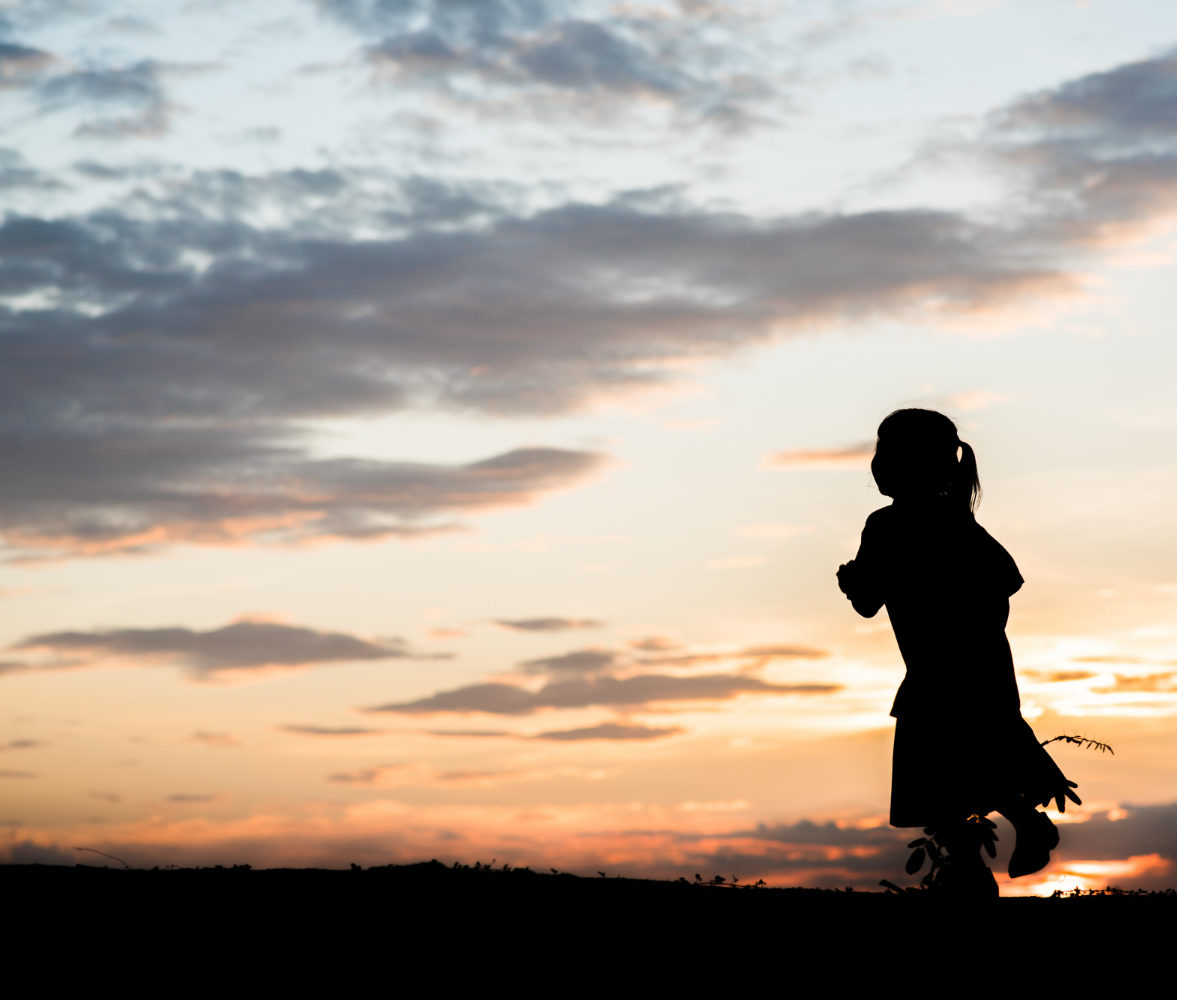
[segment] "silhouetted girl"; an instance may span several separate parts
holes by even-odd
[[[996,885],[980,857],[982,826],[967,818],[998,811],[1012,823],[1018,839],[1008,866],[1012,878],[1043,869],[1059,839],[1055,826],[1035,807],[1055,798],[1061,811],[1067,797],[1079,803],[1069,783],[1022,718],[1012,659],[1005,633],[1010,597],[1024,582],[1011,556],[973,519],[980,488],[972,447],[959,440],[955,424],[939,412],[902,408],[881,423],[871,470],[879,490],[894,502],[868,516],[857,557],[838,569],[838,583],[859,614],[870,618],[885,604],[907,671],[890,713],[896,718],[890,821],[896,827],[932,827],[951,860],[943,871],[946,882],[969,891],[996,895]]]

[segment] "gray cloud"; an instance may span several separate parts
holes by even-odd
[[[200,730],[193,733],[190,739],[194,742],[222,748],[230,748],[240,744],[240,740],[230,733]]]
[[[186,628],[118,629],[90,632],[57,632],[31,636],[10,648],[20,651],[81,654],[86,665],[96,666],[105,658],[124,658],[149,662],[180,662],[195,679],[228,671],[256,669],[275,666],[302,667],[337,662],[414,658],[419,657],[401,644],[371,642],[349,635],[273,623],[239,622],[204,632]],[[37,669],[35,661],[28,669]]]
[[[746,31],[745,17],[719,8],[681,8],[677,18],[645,16],[636,11],[610,10],[606,16],[585,2],[519,2],[515,0],[425,0],[396,4],[319,0],[318,7],[354,28],[365,39],[380,38],[366,49],[367,58],[377,67],[395,73],[398,84],[434,85],[451,98],[473,100],[490,92],[523,89],[565,97],[585,121],[600,112],[599,99],[605,97],[612,114],[629,112],[634,96],[660,99],[674,112],[695,121],[740,130],[756,120],[755,105],[784,102],[771,84],[773,65],[757,52],[758,34]]]
[[[0,743],[0,752],[15,750],[36,748],[49,745],[42,741],[25,738],[8,740],[6,743]]]
[[[623,741],[655,739],[679,734],[687,730],[677,726],[663,727],[649,727],[641,725],[616,723],[603,723],[594,726],[542,732],[531,738],[555,741],[615,740]]]
[[[167,796],[166,801],[171,803],[190,804],[201,804],[210,803],[218,800],[220,796],[216,794],[175,793]]]
[[[645,674],[625,678],[605,677],[550,681],[537,691],[503,683],[485,683],[466,686],[412,701],[370,707],[364,711],[427,714],[449,712],[524,715],[546,708],[580,708],[594,706],[637,706],[688,701],[724,701],[746,694],[767,695],[815,695],[835,693],[842,686],[831,684],[777,684],[750,677],[722,675],[680,676]]]
[[[554,674],[585,674],[605,671],[626,662],[625,657],[613,651],[602,649],[589,648],[554,656],[523,661],[520,665],[527,673]]]
[[[77,128],[74,134],[85,137],[114,139],[138,137],[147,138],[158,137],[169,129],[174,108],[167,99],[162,81],[163,65],[155,61],[146,60],[127,66],[75,70],[49,78],[38,87],[38,97],[45,110],[60,110],[64,108],[117,106],[126,109],[127,113],[113,117],[87,118]]]
[[[399,764],[380,764],[372,767],[363,768],[353,772],[338,772],[328,775],[326,780],[333,783],[369,786],[378,782],[385,773],[402,769],[407,765]]]
[[[436,407],[462,412],[549,414],[675,379],[683,359],[707,360],[822,323],[979,309],[1075,288],[1073,251],[1177,206],[1177,128],[1163,112],[1175,100],[1175,59],[1166,56],[1095,74],[1015,103],[990,121],[984,152],[1018,171],[1028,184],[1025,208],[998,222],[920,209],[757,218],[694,206],[668,198],[620,196],[598,204],[562,204],[525,214],[505,190],[424,179],[359,179],[343,170],[293,171],[252,178],[230,171],[174,176],[122,203],[76,217],[6,216],[0,226],[0,294],[38,307],[0,307],[0,456],[7,473],[0,514],[10,552],[19,555],[141,551],[165,544],[413,536],[457,527],[445,517],[523,503],[582,481],[602,464],[601,456],[550,449],[518,449],[482,462],[451,466],[312,458],[295,426],[313,419]],[[383,36],[428,29],[484,48],[554,38],[584,20],[571,5],[323,3],[324,11]],[[80,71],[45,82],[47,98],[107,106],[151,106],[161,92],[156,63],[110,71]],[[267,187],[289,222],[264,229],[249,212]],[[784,463],[863,457],[853,449],[777,455]],[[363,240],[353,234],[356,215],[373,219]],[[391,207],[367,214],[388,193]]]
[[[1122,860],[1135,856],[1159,855],[1168,867],[1126,879],[1110,878],[1109,882],[1122,888],[1141,888],[1153,890],[1172,889],[1177,856],[1177,803],[1166,804],[1137,806],[1127,803],[1115,814],[1121,818],[1111,819],[1107,813],[1097,814],[1085,822],[1067,825],[1062,832],[1062,840],[1055,857],[1063,862],[1093,860]]]
[[[1171,52],[1161,56],[1126,64],[1109,71],[1087,75],[1050,90],[1028,96],[993,115],[989,139],[997,156],[1023,174],[1031,184],[1027,196],[1035,206],[1026,235],[1061,244],[1094,244],[1118,238],[1177,210],[1177,121],[1172,113],[1177,100],[1177,55]]]
[[[22,841],[14,842],[3,849],[8,864],[39,864],[72,866],[78,864],[78,855],[64,848],[60,848],[55,845],[43,845],[27,839]]]
[[[0,289],[7,293],[48,295],[54,306],[0,314],[0,452],[15,488],[5,493],[3,514],[10,543],[33,550],[120,551],[178,540],[217,544],[241,538],[371,537],[436,531],[439,526],[403,522],[438,512],[516,504],[579,481],[601,465],[600,455],[525,448],[464,467],[306,459],[289,421],[428,406],[470,411],[547,413],[574,408],[598,394],[663,383],[683,356],[716,357],[768,337],[773,329],[920,305],[930,296],[977,305],[1052,278],[1024,265],[987,236],[949,215],[915,212],[768,221],[632,202],[564,206],[459,232],[415,229],[400,237],[364,240],[259,230],[234,218],[253,186],[229,173],[202,177],[188,196],[157,205],[154,222],[113,210],[69,220],[9,216],[0,227]],[[334,172],[288,172],[274,180],[314,214],[327,211],[351,189]],[[467,191],[450,198],[435,185],[409,185],[400,192],[430,218],[459,217],[473,204]],[[202,271],[191,262],[202,255],[213,262]]]
[[[660,58],[646,46],[603,24],[584,21],[568,21],[555,26],[550,32],[530,43],[519,44],[511,54],[511,66],[537,82],[556,87],[584,91],[612,90],[622,93],[666,96],[696,88],[700,85],[674,63]]]
[[[0,148],[0,190],[12,191],[21,189],[28,190],[62,190],[67,186],[49,174],[28,165],[22,156],[16,150]]]
[[[380,732],[382,730],[362,727],[332,727],[313,725],[290,724],[279,727],[281,731],[300,735],[333,737],[338,736],[346,736],[367,735]]]
[[[61,21],[76,17],[100,13],[100,9],[96,0],[22,0],[17,4],[10,4],[4,14],[0,16],[0,29],[12,26],[24,29],[40,27],[56,21]]]
[[[355,459],[306,460],[289,449],[263,444],[245,430],[237,440],[226,440],[222,429],[185,430],[155,427],[141,429],[123,428],[72,434],[63,429],[0,434],[0,456],[13,479],[0,504],[6,516],[4,535],[12,548],[34,554],[99,554],[148,550],[171,544],[295,543],[324,538],[347,539],[412,538],[463,530],[461,525],[437,518],[449,514],[471,514],[534,503],[547,494],[578,484],[604,466],[602,455],[546,448],[520,449],[459,466]]]
[[[599,674],[637,664],[661,667],[688,667],[702,664],[746,660],[762,665],[775,659],[821,658],[829,655],[827,651],[809,647],[785,644],[746,647],[728,651],[692,652],[688,650],[677,649],[672,653],[636,658],[631,655],[607,649],[592,647],[553,656],[522,661],[519,665],[526,673],[554,675]]]
[[[580,618],[550,617],[539,617],[524,619],[494,619],[495,624],[515,631],[538,632],[560,631],[574,629],[591,629],[601,627],[604,623],[596,619]]]
[[[48,68],[56,61],[56,57],[48,52],[14,43],[0,40],[0,89],[22,86]]]
[[[515,737],[516,734],[506,730],[430,730],[428,735],[444,737],[465,737],[481,739],[486,738]]]

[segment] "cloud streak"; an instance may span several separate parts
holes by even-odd
[[[682,733],[687,730],[677,726],[665,727],[650,727],[641,725],[610,722],[588,727],[547,731],[536,734],[531,738],[541,740],[570,742],[600,740],[625,741],[658,739]]]
[[[678,676],[657,674],[641,674],[624,678],[607,676],[572,680],[552,680],[536,691],[505,683],[486,683],[469,685],[410,701],[384,704],[363,709],[371,713],[434,714],[442,713],[512,715],[528,715],[540,710],[612,706],[631,708],[695,701],[727,701],[743,695],[822,695],[836,693],[841,685],[816,683],[778,684],[752,677],[719,675]]]
[[[525,619],[495,619],[493,623],[510,630],[528,632],[548,632],[578,629],[592,629],[601,627],[604,623],[596,619],[582,618],[548,617],[538,617]]]
[[[207,631],[179,627],[148,629],[116,629],[89,632],[69,631],[36,634],[10,647],[15,651],[72,657],[71,666],[99,666],[112,660],[151,664],[178,663],[195,679],[211,679],[223,674],[281,668],[303,668],[341,662],[422,658],[400,642],[373,642],[347,634],[274,623],[244,621]],[[39,669],[39,663],[31,660],[25,669]]]
[[[801,449],[776,452],[768,456],[764,463],[770,467],[788,467],[792,466],[807,467],[857,468],[868,464],[874,452],[874,442],[863,442],[842,447],[819,449]]]

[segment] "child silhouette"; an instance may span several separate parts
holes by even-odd
[[[1016,844],[1007,870],[1015,878],[1044,868],[1059,838],[1055,826],[1036,806],[1054,799],[1061,812],[1067,798],[1079,803],[1073,788],[1021,717],[1019,694],[1005,629],[1011,596],[1024,582],[1011,556],[973,518],[980,491],[975,456],[950,419],[936,411],[901,408],[881,423],[871,471],[879,490],[894,502],[868,516],[857,556],[837,570],[838,584],[859,614],[870,618],[885,604],[907,670],[890,714],[896,718],[890,816],[893,827],[930,827],[948,856],[942,884],[972,894],[996,896],[996,883],[980,856],[985,829],[976,819],[996,810],[1015,828]]]

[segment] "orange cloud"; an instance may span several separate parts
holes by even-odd
[[[802,467],[855,468],[866,466],[874,453],[874,442],[862,442],[839,448],[790,450],[773,453],[765,459],[764,466],[769,467],[796,466]]]

